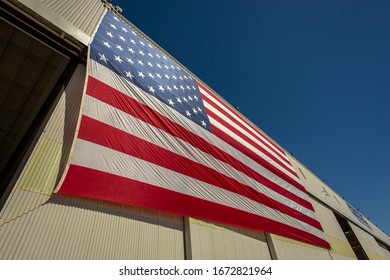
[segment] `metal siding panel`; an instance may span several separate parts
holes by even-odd
[[[348,241],[337,220],[332,210],[322,204],[318,202],[313,199],[310,199],[315,211],[317,217],[322,226],[327,239],[332,248],[331,251],[336,254],[344,256],[348,258],[357,259]]]
[[[64,32],[85,45],[89,44],[94,33],[103,16],[107,9],[102,1],[98,0],[84,0],[86,1],[70,0],[65,1],[59,0],[16,0],[22,8],[24,10],[35,18],[40,18],[44,25],[52,27],[52,28],[57,35],[63,35],[60,33]]]
[[[271,259],[264,233],[260,232],[243,229],[206,222],[190,218],[191,247],[193,259]]]
[[[89,35],[92,36],[103,15],[105,11],[104,5],[101,0],[86,0],[82,1],[76,0],[69,0],[65,1],[61,0],[40,0],[41,3],[50,9],[54,12],[59,16],[65,19],[84,32]]]
[[[330,252],[327,250],[322,248],[307,244],[287,238],[279,236],[272,234],[270,234],[277,258],[279,260],[327,260],[331,259]]]
[[[349,221],[348,221],[353,231],[358,239],[360,243],[367,255],[369,259],[389,259],[390,254],[381,247],[379,245],[373,236],[368,233]]]
[[[0,259],[157,259],[184,259],[183,225],[182,219],[172,214],[162,214],[157,211],[143,209],[100,201],[74,197],[52,196],[48,201],[0,225]],[[181,236],[181,243],[176,240],[176,236]],[[162,252],[158,252],[158,248],[163,248]],[[176,253],[181,250],[181,254]]]

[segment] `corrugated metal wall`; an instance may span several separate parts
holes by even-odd
[[[350,222],[349,223],[358,240],[363,248],[369,259],[374,260],[386,259],[390,259],[390,252],[380,246],[373,236],[369,234],[365,231],[358,227],[354,224]]]
[[[15,2],[19,2],[33,11],[46,21],[47,21],[86,45],[89,43],[94,32],[106,10],[101,0],[85,0],[81,1],[77,0],[69,0],[65,1],[61,0],[14,0]]]
[[[214,224],[190,218],[189,225],[189,229],[191,241],[191,245],[192,259],[198,260],[201,259],[205,260],[216,259],[224,260],[225,259],[271,259],[270,252],[263,232],[247,230]]]

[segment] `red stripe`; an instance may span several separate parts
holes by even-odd
[[[211,168],[203,165],[163,148],[162,148],[135,136],[124,132],[116,128],[85,116],[83,116],[79,133],[78,138],[104,146],[160,166],[195,179],[218,187],[243,196],[300,220],[321,230],[320,222],[302,213],[283,204],[278,201],[259,192],[250,187]]]
[[[103,172],[73,165],[71,165],[62,187],[58,193],[60,194],[73,195],[109,201],[164,211],[214,222],[221,222],[235,226],[239,226],[274,233],[283,236],[329,249],[330,245],[326,241],[306,232],[290,226],[259,216],[222,205],[186,195],[168,190],[152,185],[132,180]]]
[[[228,123],[223,119],[206,107],[207,114],[213,118],[228,129],[234,133],[242,139],[247,142],[253,146],[258,150],[270,158],[275,162],[282,166],[286,172],[290,173],[291,175],[296,176],[296,173],[287,167],[286,163],[285,163],[281,161],[273,155],[264,149],[259,145],[251,139],[245,135],[237,129]],[[246,147],[237,140],[230,136],[229,137],[236,142],[236,145],[233,146],[242,152],[241,147]],[[260,157],[257,154],[256,157]]]
[[[212,145],[196,134],[173,122],[169,119],[145,105],[127,96],[90,76],[87,88],[87,93],[91,96],[140,119],[145,122],[156,127],[161,130],[189,143],[193,146],[211,155],[215,158],[224,162],[263,184],[265,181],[264,185],[277,192],[299,203],[300,198],[296,200],[295,197],[298,197],[285,189],[269,180],[224,151]],[[295,181],[260,157],[256,157],[258,163],[298,189],[306,193],[306,191],[302,185]],[[312,205],[311,207],[306,207],[312,210]]]
[[[242,121],[249,126],[263,137],[269,141],[269,143],[260,138],[255,134],[254,135],[252,131],[248,130],[240,124],[236,122],[236,120],[232,118],[229,118],[233,121],[255,137],[260,141],[262,142],[270,148],[277,152],[276,150],[277,150],[283,154],[285,154],[285,153],[279,146],[275,145],[273,145],[271,140],[260,131],[253,125],[245,119],[240,115],[230,108],[230,106],[225,106],[226,109],[234,115],[236,116]],[[202,88],[205,91],[223,104],[223,103],[226,103],[223,101],[217,96],[212,92],[207,89],[207,88],[198,82],[198,86]],[[220,107],[220,106],[216,104],[210,99],[206,96],[202,94],[202,98],[204,98],[208,102],[214,105],[214,107]]]

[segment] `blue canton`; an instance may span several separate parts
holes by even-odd
[[[107,12],[97,32],[91,45],[91,50],[90,54],[92,59],[112,70],[148,93],[154,96],[192,121],[206,129],[211,131],[210,124],[196,80],[171,59],[162,53],[153,43],[146,40],[138,33],[123,21],[119,19],[111,12]]]

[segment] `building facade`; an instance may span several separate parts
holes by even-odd
[[[57,193],[67,171],[74,151],[74,145],[80,123],[80,114],[87,74],[88,49],[103,17],[110,10],[135,30],[143,33],[120,15],[119,10],[106,1],[96,0],[81,1],[39,0],[1,0],[0,27],[0,73],[1,101],[0,136],[0,259],[263,259],[314,259],[329,260],[352,259],[390,259],[390,238],[295,158],[286,152],[289,161],[307,192],[330,248],[323,248],[268,232],[210,222],[172,213],[90,198]],[[193,74],[163,50],[159,49],[189,73]]]

